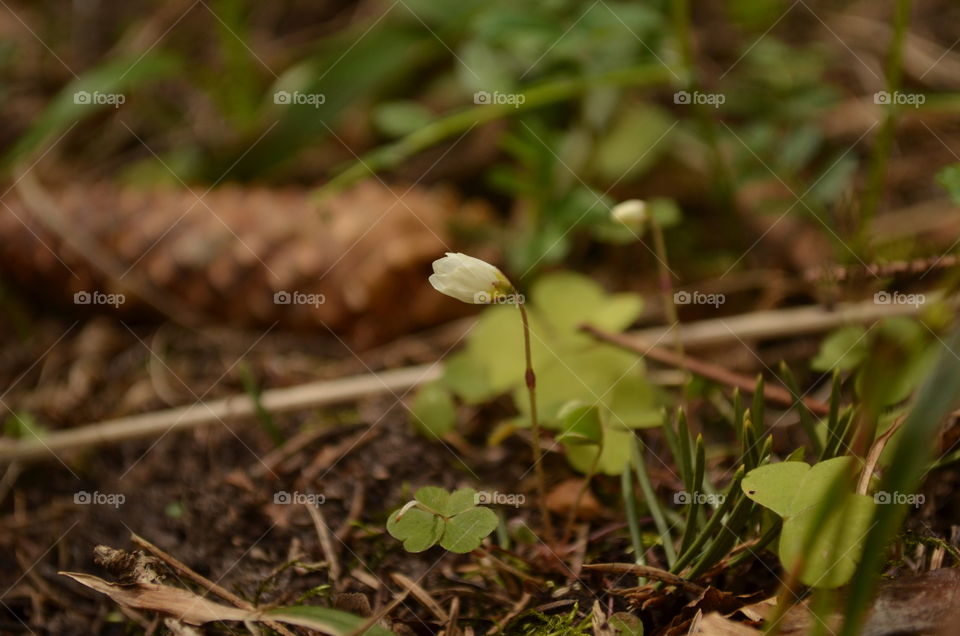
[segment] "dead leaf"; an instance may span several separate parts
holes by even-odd
[[[160,612],[173,616],[191,625],[199,625],[210,622],[227,620],[232,621],[259,620],[259,612],[249,611],[215,603],[188,591],[170,586],[153,583],[113,584],[95,576],[82,573],[60,572],[87,587],[108,596],[115,602],[125,607]]]
[[[555,514],[564,517],[568,515],[583,485],[583,479],[577,478],[570,478],[558,484],[548,493],[546,503],[548,509]],[[600,516],[602,507],[588,487],[581,500],[577,513],[578,518],[584,520],[593,520]]]

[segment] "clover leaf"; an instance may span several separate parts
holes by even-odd
[[[498,523],[497,515],[488,508],[477,506],[477,492],[469,488],[460,489],[451,493],[439,487],[427,486],[419,489],[415,494],[415,499],[390,515],[387,525],[388,533],[402,542],[407,552],[420,552],[428,549],[438,543],[450,552],[467,553],[479,547],[481,541],[495,529]]]
[[[840,505],[835,506],[824,516],[819,508],[826,503],[834,484],[851,474],[853,457],[845,456],[824,461],[812,466],[803,462],[791,461],[761,466],[747,473],[742,482],[742,489],[747,497],[781,516],[784,521],[778,549],[781,562],[787,570],[802,562],[801,582],[819,588],[835,588],[849,581],[861,556],[864,538],[872,522],[875,508],[873,498],[847,491]]]

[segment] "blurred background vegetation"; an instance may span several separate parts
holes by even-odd
[[[830,259],[845,264],[870,257],[899,258],[920,251],[913,236],[875,238],[867,227],[875,215],[870,190],[880,188],[885,211],[941,195],[934,179],[938,167],[955,160],[952,136],[957,105],[957,51],[949,49],[958,8],[949,2],[917,2],[910,20],[918,33],[904,40],[903,76],[887,74],[895,3],[764,0],[721,2],[544,2],[401,0],[394,2],[251,2],[244,0],[142,2],[14,3],[3,13],[0,58],[6,116],[1,132],[6,166],[31,162],[47,150],[48,175],[61,179],[110,180],[127,185],[249,183],[322,186],[318,200],[377,171],[387,182],[455,183],[463,192],[493,201],[503,219],[484,238],[503,245],[517,276],[590,249],[583,237],[622,240],[605,216],[612,201],[630,196],[653,196],[665,224],[695,218],[669,239],[691,259],[688,274],[695,279],[751,264],[743,255],[781,215],[788,214],[827,239]],[[873,94],[892,88],[927,97],[920,107],[896,107],[900,117],[925,121],[903,126],[893,146],[885,149],[883,117],[892,116]],[[121,106],[74,103],[78,89],[125,95]],[[523,96],[523,104],[494,106],[473,103],[477,91]],[[277,90],[322,96],[322,103],[275,103]],[[869,166],[891,151],[890,177],[872,184]],[[721,96],[722,103],[677,103],[676,91]]]

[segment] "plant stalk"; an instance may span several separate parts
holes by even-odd
[[[539,506],[545,529],[547,543],[554,544],[556,537],[549,511],[546,504],[547,496],[545,472],[542,462],[541,435],[537,412],[536,391],[536,377],[533,369],[528,314],[522,301],[518,301],[517,306],[519,310],[523,327],[525,359],[526,361],[525,380],[529,398],[532,439],[532,450],[534,466],[537,481]]]

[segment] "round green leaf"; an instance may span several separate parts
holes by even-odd
[[[401,518],[397,519],[400,510],[396,511],[390,517],[387,524],[387,531],[395,538],[403,542],[404,549],[412,553],[421,552],[430,548],[440,540],[443,533],[443,523],[441,519],[434,515],[418,508],[411,508],[405,512]]]
[[[417,428],[429,437],[440,437],[455,428],[456,422],[456,407],[452,397],[447,389],[438,382],[432,382],[421,386],[410,408],[411,419]]]
[[[562,443],[575,445],[582,444],[600,444],[602,440],[602,426],[599,408],[595,405],[584,404],[574,400],[560,410],[560,427],[561,433],[556,436],[556,440]]]
[[[441,546],[452,552],[459,553],[467,553],[479,547],[482,540],[494,530],[498,524],[498,519],[495,513],[488,508],[480,507],[474,507],[459,514],[448,520],[440,542]]]

